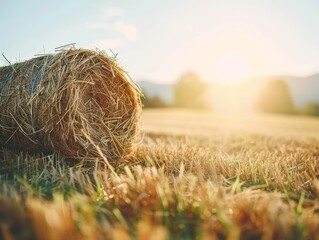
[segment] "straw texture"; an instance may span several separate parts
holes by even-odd
[[[107,158],[110,163],[116,163],[118,159],[129,152],[137,136],[140,123],[141,107],[140,99],[141,93],[137,87],[128,79],[124,70],[120,68],[114,59],[101,52],[82,49],[68,49],[55,54],[38,57],[31,60],[0,68],[0,146],[22,150],[29,152],[59,152],[69,158],[85,158],[100,157],[101,153]]]

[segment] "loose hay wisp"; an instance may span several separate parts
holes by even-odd
[[[69,158],[90,158],[98,157],[103,153],[110,163],[114,163],[122,156],[129,152],[137,136],[141,111],[140,97],[141,93],[137,87],[128,79],[126,74],[114,59],[101,52],[81,49],[71,49],[62,51],[57,54],[38,57],[31,60],[0,68],[0,146],[23,150],[30,152],[59,152]]]

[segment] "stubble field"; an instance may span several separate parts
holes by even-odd
[[[56,154],[48,156],[33,156],[4,149],[0,152],[1,169],[0,203],[0,239],[319,239],[319,119],[302,117],[238,114],[219,114],[208,112],[170,109],[168,110],[144,110],[142,132],[139,142],[133,150],[132,154],[121,161],[114,169],[115,173],[111,172],[106,166],[93,162],[89,164],[81,162],[75,164]]]

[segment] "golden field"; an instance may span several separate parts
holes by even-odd
[[[33,156],[4,149],[0,152],[1,167],[0,228],[1,234],[0,239],[319,239],[319,119],[306,117],[292,116],[218,113],[174,109],[144,110],[140,140],[131,154],[121,161],[114,169],[115,173],[99,163],[74,163],[56,154],[48,156]]]

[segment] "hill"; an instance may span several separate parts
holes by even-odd
[[[295,102],[298,107],[304,106],[306,104],[310,102],[319,102],[319,73],[317,74],[316,74],[305,77],[300,78],[296,77],[283,77],[283,78],[287,83],[291,91],[291,93]]]
[[[308,76],[304,77],[299,77],[286,75],[282,75],[265,77],[260,77],[250,78],[242,84],[248,86],[255,88],[254,89],[256,95],[260,90],[268,81],[276,79],[280,79],[284,80],[287,84],[290,90],[292,96],[297,107],[301,107],[310,102],[319,102],[319,93],[318,95],[319,87],[319,73]]]
[[[160,84],[149,81],[142,80],[137,82],[140,87],[143,91],[145,95],[146,96],[153,97],[157,96],[161,98],[165,103],[169,104],[173,103],[174,99],[174,95],[173,90],[174,85],[172,84]]]

